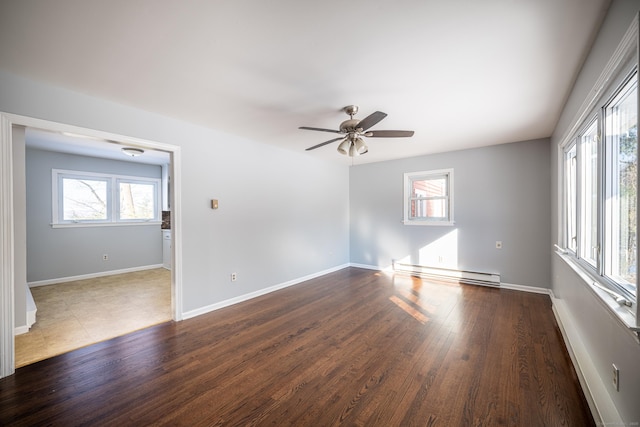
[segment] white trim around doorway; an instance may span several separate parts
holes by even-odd
[[[15,371],[14,327],[15,323],[14,313],[15,261],[14,238],[13,169],[13,156],[12,125],[31,127],[53,131],[79,134],[95,138],[114,141],[138,148],[164,151],[171,154],[171,172],[172,241],[171,300],[173,321],[182,321],[182,266],[181,187],[181,154],[179,146],[126,136],[23,116],[0,112],[0,323],[0,378],[12,375]]]

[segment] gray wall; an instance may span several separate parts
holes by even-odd
[[[303,151],[291,152],[174,119],[136,109],[6,73],[0,71],[0,111],[115,133],[180,146],[182,159],[182,185],[180,189],[182,202],[183,313],[345,264],[349,262],[348,209],[348,166],[318,161]],[[220,208],[214,211],[209,208],[212,197],[220,200]],[[238,280],[232,283],[229,278],[232,271],[238,273]]]
[[[32,282],[162,264],[162,241],[160,225],[142,225],[107,227],[52,228],[52,169],[60,169],[161,179],[161,166],[73,155],[33,149],[26,149],[27,261],[27,281]],[[102,260],[102,254],[107,254],[109,258],[106,262]]]
[[[578,344],[583,344],[596,372],[590,381],[600,381],[599,387],[607,393],[623,421],[628,424],[640,422],[640,407],[637,402],[640,395],[640,347],[633,337],[604,307],[587,286],[565,262],[552,252],[552,288],[556,297],[560,299],[569,312],[564,326],[572,331]],[[586,99],[590,91],[617,47],[633,18],[640,9],[640,1],[614,0],[587,59],[579,75],[551,139],[552,145],[552,238],[554,243],[558,242],[559,219],[561,213],[558,201],[560,185],[557,166],[559,161],[558,145],[574,119],[582,102]],[[611,384],[611,363],[615,363],[620,370],[620,392],[615,392]],[[604,423],[616,421],[604,419]]]
[[[550,284],[548,252],[551,244],[548,234],[550,218],[549,140],[543,139],[378,163],[352,167],[350,174],[351,262],[381,267],[389,266],[392,259],[406,259],[414,263],[501,274],[502,282],[547,288]],[[403,226],[403,173],[454,168],[454,226]],[[496,249],[496,241],[502,241],[503,249]]]

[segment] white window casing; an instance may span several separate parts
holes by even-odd
[[[453,169],[443,169],[439,170],[404,173],[404,185],[403,224],[408,225],[423,225],[450,226],[454,224],[453,173]]]

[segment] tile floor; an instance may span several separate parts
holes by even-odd
[[[102,341],[160,323],[171,320],[171,300],[170,271],[163,268],[37,287],[31,289],[37,308],[36,322],[28,333],[15,336],[16,368],[91,344]]]

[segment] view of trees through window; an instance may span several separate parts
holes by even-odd
[[[100,174],[90,174],[84,175],[70,171],[54,171],[57,175],[57,191],[54,187],[54,198],[57,198],[58,210],[54,214],[54,223],[59,222],[77,223],[84,222],[111,222],[153,220],[158,220],[158,193],[159,181],[155,179],[119,177]]]
[[[611,97],[600,105],[574,138],[572,143],[565,148],[565,232],[565,247],[572,251],[582,265],[602,278],[604,283],[635,297],[637,293],[638,236],[637,221],[638,139],[637,73],[635,69],[619,87],[613,88]]]
[[[119,182],[120,204],[120,219],[154,219],[154,186],[149,184],[123,182]]]
[[[636,217],[637,195],[637,99],[636,95],[637,87],[637,78],[629,82],[624,89],[617,95],[606,109],[607,142],[610,146],[612,173],[609,199],[611,203],[608,214],[612,221],[607,221],[614,229],[611,235],[607,274],[635,286],[637,269],[637,232]]]
[[[72,178],[63,178],[63,219],[66,221],[83,221],[107,220],[107,204],[108,182],[104,180],[76,179]]]

